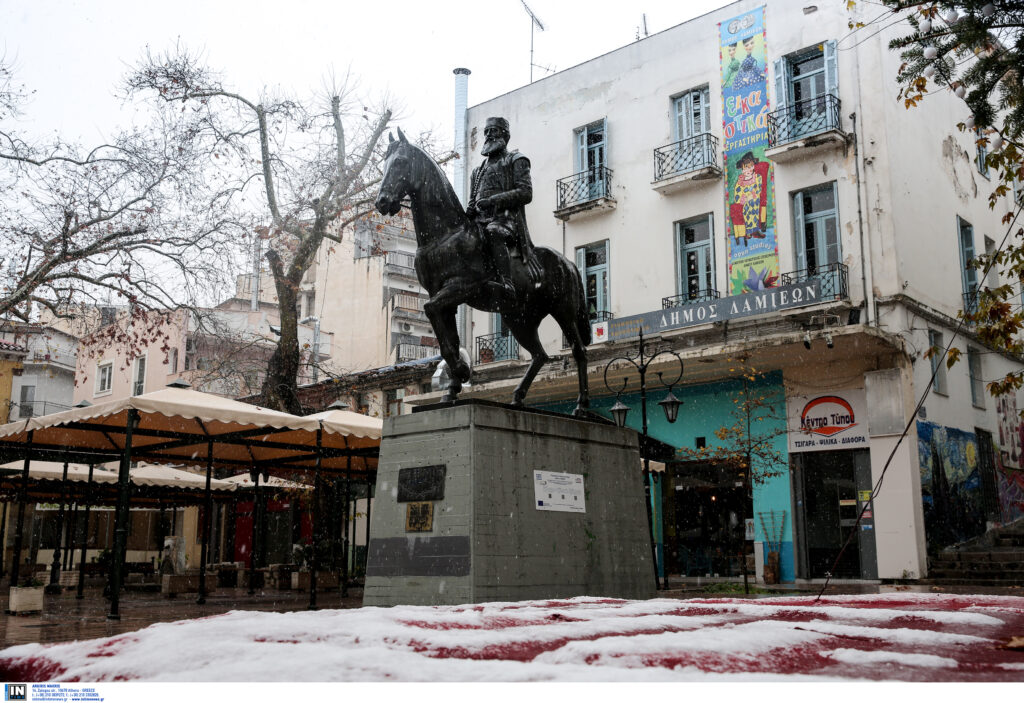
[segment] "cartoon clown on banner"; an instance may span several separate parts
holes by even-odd
[[[765,161],[758,161],[752,151],[748,151],[735,162],[739,172],[733,191],[733,200],[730,206],[730,215],[733,228],[734,246],[738,247],[741,243],[746,248],[749,238],[766,239],[767,223],[767,202],[770,165]]]

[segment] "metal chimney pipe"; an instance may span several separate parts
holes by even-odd
[[[454,162],[453,171],[455,191],[461,203],[465,208],[469,198],[469,190],[466,174],[466,167],[468,156],[467,131],[468,79],[471,72],[468,68],[460,68],[453,69],[455,77],[454,112],[454,150],[458,157]],[[459,308],[456,316],[457,332],[464,345],[472,349],[472,340],[467,338],[468,321],[470,314],[467,306],[463,304]]]
[[[454,123],[454,151],[459,155],[454,164],[454,180],[455,189],[464,207],[468,200],[466,177],[467,144],[466,137],[468,90],[468,77],[472,71],[466,68],[456,68],[453,72],[455,76]]]

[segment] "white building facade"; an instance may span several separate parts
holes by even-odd
[[[604,410],[616,399],[600,380],[607,362],[636,348],[637,331],[681,356],[685,370],[674,391],[685,403],[672,426],[652,412],[651,435],[681,450],[653,489],[659,559],[668,573],[735,575],[746,532],[753,528],[759,574],[769,552],[777,552],[782,581],[836,577],[872,579],[922,578],[927,574],[927,553],[1024,515],[1021,426],[1015,401],[988,398],[983,385],[1021,364],[986,348],[956,318],[980,286],[999,284],[997,270],[985,279],[966,262],[1000,245],[1011,200],[989,209],[995,173],[986,175],[974,138],[955,127],[969,112],[949,91],[938,91],[917,109],[905,110],[895,79],[901,58],[886,46],[893,32],[851,32],[842,4],[743,0],[468,109],[465,116],[467,167],[457,189],[469,192],[468,174],[479,161],[485,118],[503,116],[511,123],[511,146],[530,157],[534,200],[526,209],[533,242],[559,251],[581,268],[595,332],[590,373],[595,409]],[[757,431],[782,460],[755,469],[751,495],[724,467],[695,458],[694,451],[721,443],[715,431],[733,424],[740,369],[756,372],[755,386],[776,410]],[[480,354],[503,336],[499,319],[474,311],[470,325],[476,369],[472,394],[504,400],[526,368],[513,344],[506,355]],[[527,402],[560,408],[575,400],[575,381],[558,328],[550,318],[540,328],[545,348],[560,355],[542,371]],[[936,371],[925,351],[951,342],[965,353],[960,364]],[[621,397],[636,409],[637,379],[632,367],[616,361],[608,374],[612,385],[632,376]],[[647,384],[657,386],[655,371],[674,379],[679,364],[667,356],[652,367]],[[847,535],[856,525],[857,538],[842,552]],[[638,410],[627,423],[639,427]]]

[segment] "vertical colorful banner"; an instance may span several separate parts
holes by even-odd
[[[773,166],[764,156],[768,143],[767,53],[764,11],[763,7],[719,24],[723,115],[723,153],[726,175],[726,227],[730,296],[775,286],[779,275],[779,260],[776,234]]]

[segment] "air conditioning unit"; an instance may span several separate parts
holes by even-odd
[[[401,327],[402,331],[406,333],[411,332],[413,328],[412,324],[407,322],[402,322]]]

